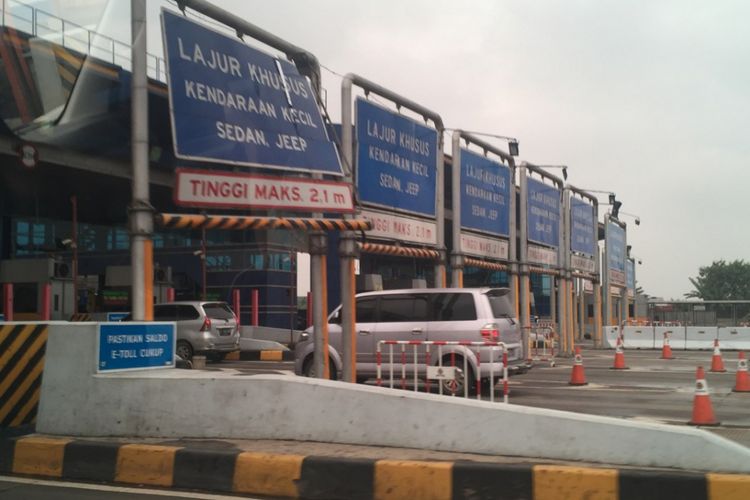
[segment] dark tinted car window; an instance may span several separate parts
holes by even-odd
[[[370,323],[376,321],[375,317],[377,301],[375,297],[370,298],[362,298],[356,300],[356,319],[357,323]]]
[[[423,321],[427,321],[428,303],[427,295],[402,294],[397,295],[383,295],[380,299],[380,322],[402,322]]]
[[[232,311],[226,303],[208,303],[203,305],[203,308],[207,316],[207,317],[215,319],[222,319],[226,320],[233,319],[234,315]]]
[[[509,300],[509,290],[494,290],[487,293],[486,296],[488,297],[494,318],[511,318],[516,314]]]
[[[177,305],[177,312],[179,320],[195,320],[201,318],[199,313],[194,306],[190,305]]]
[[[175,321],[178,319],[177,312],[177,306],[173,305],[158,305],[154,307],[154,320],[159,321]]]
[[[477,319],[477,315],[473,295],[468,293],[447,293],[443,294],[436,294],[434,301],[434,316],[439,321],[468,321]]]

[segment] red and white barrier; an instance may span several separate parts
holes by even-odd
[[[383,345],[388,347],[388,361],[389,387],[394,389],[394,364],[400,364],[400,387],[405,390],[407,386],[407,365],[411,365],[411,375],[414,393],[419,391],[419,378],[425,379],[425,392],[429,393],[431,380],[438,380],[439,394],[444,394],[443,380],[455,380],[456,372],[456,356],[463,358],[463,374],[469,373],[469,358],[475,363],[472,369],[475,375],[477,399],[481,399],[481,360],[483,352],[489,362],[490,400],[494,402],[494,392],[495,378],[494,373],[495,359],[494,352],[499,349],[501,353],[502,367],[498,374],[502,373],[503,383],[503,402],[508,403],[508,354],[506,345],[502,342],[489,341],[378,341],[376,348],[377,386],[383,386]],[[469,380],[464,379],[464,397],[469,398]],[[450,356],[450,364],[444,366],[443,361],[446,356]],[[394,346],[398,346],[398,353],[394,353]],[[455,397],[455,389],[450,392]],[[434,363],[433,354],[437,355]],[[413,351],[407,354],[407,350]]]
[[[549,362],[551,367],[555,366],[555,341],[556,336],[553,324],[538,324],[533,327],[526,327],[530,329],[528,352],[527,360],[535,362]]]

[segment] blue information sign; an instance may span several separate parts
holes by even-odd
[[[560,189],[531,178],[527,177],[527,218],[528,240],[537,243],[551,247],[557,248],[559,244],[560,197]]]
[[[174,367],[175,335],[175,323],[119,323],[100,323],[98,334],[98,346],[97,371],[102,372],[156,368]]]
[[[341,165],[333,143],[329,139],[311,86],[292,64],[251,47],[234,38],[212,30],[167,10],[162,10],[162,17],[169,86],[170,107],[175,155],[181,158],[232,164],[342,175]]]
[[[107,315],[107,321],[112,322],[120,321],[131,314],[128,312],[108,312]]]
[[[624,273],[626,272],[625,266],[626,256],[626,238],[625,229],[619,225],[613,222],[608,222],[606,248],[608,264],[608,269]]]
[[[360,199],[363,203],[409,212],[434,218],[436,210],[436,169],[438,136],[436,130],[362,99],[358,97],[356,104],[357,170],[356,180]]]
[[[577,198],[571,198],[571,203],[570,207],[571,213],[570,217],[571,225],[571,251],[594,257],[596,242],[596,228],[593,205]]]
[[[507,166],[489,159],[466,149],[461,149],[460,158],[461,224],[463,228],[471,229],[502,236],[509,236],[511,170]]]
[[[631,259],[627,259],[627,272],[626,270],[627,277],[627,288],[634,291],[636,287],[635,284],[635,262]]]

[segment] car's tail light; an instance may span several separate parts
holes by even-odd
[[[211,322],[210,318],[206,317],[202,326],[200,330],[202,332],[206,332],[211,330]]]
[[[499,338],[499,332],[498,325],[494,323],[490,323],[483,326],[480,331],[481,335],[485,340],[490,341],[497,341]]]

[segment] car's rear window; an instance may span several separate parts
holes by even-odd
[[[434,303],[434,315],[436,320],[441,321],[472,321],[477,319],[477,315],[473,295],[469,293],[442,293],[435,294]]]
[[[509,294],[507,290],[497,290],[495,291],[491,291],[486,294],[490,304],[494,318],[511,318],[516,314],[509,299]]]
[[[205,312],[207,317],[217,319],[223,319],[227,320],[235,318],[232,311],[226,303],[208,303],[203,305],[203,308]]]

